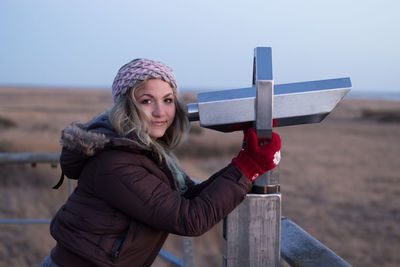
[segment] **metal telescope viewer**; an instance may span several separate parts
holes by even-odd
[[[350,78],[343,78],[274,85],[272,73],[272,59],[270,47],[256,47],[254,56],[253,77],[253,87],[198,93],[198,102],[187,105],[190,121],[200,121],[200,126],[223,132],[239,131],[255,125],[258,137],[265,137],[271,135],[272,125],[272,119],[274,119],[275,127],[321,122],[350,90],[351,86]]]
[[[255,127],[258,137],[270,137],[272,133],[272,128],[286,126],[321,122],[336,106],[351,89],[350,77],[274,85],[272,69],[272,52],[270,47],[256,47],[254,52],[252,87],[199,93],[197,97],[198,101],[187,105],[188,116],[190,121],[199,121],[201,127],[212,129],[223,132],[232,132]],[[296,255],[304,262],[298,262],[300,267],[305,261],[307,266],[329,266],[328,263],[337,266],[350,266],[346,262],[321,244],[316,246],[320,251],[318,258],[307,251],[293,251],[293,243],[310,244],[316,244],[315,240],[299,228],[291,227],[296,224],[285,222],[282,229],[281,215],[281,199],[278,170],[273,170],[256,179],[253,186],[253,194],[248,194],[246,198],[224,221],[224,253],[223,266],[231,267],[242,266],[281,266],[281,251],[287,259],[289,255]],[[281,232],[284,237],[285,243],[281,245]],[[305,255],[311,258],[304,259]]]

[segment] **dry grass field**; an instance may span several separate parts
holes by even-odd
[[[276,129],[283,139],[282,160],[279,168],[282,193],[282,214],[295,222],[354,266],[400,266],[400,102],[345,99],[323,123],[311,125],[297,126]],[[106,109],[111,103],[111,95],[108,91],[22,88],[4,88],[0,89],[0,152],[60,152],[59,139],[60,131],[72,121],[87,121]],[[51,190],[60,175],[59,167],[53,168],[48,164],[39,164],[34,168],[25,165],[0,166],[0,219],[17,218],[51,218],[67,197],[67,187],[65,183],[60,190]],[[194,124],[188,140],[177,152],[183,169],[191,176],[199,180],[206,180],[212,173],[227,165],[240,148],[242,136],[240,132],[225,134],[201,128]],[[0,266],[38,266],[42,258],[46,256],[55,243],[49,234],[49,226],[45,224],[31,225],[0,225]],[[203,236],[194,239],[196,266],[222,266],[222,227],[220,223]],[[181,256],[180,237],[171,236],[164,249]],[[171,266],[162,259],[158,259],[153,266]]]

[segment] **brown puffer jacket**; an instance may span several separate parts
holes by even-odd
[[[103,115],[86,125],[76,123],[72,124],[63,131],[62,136],[63,151],[60,160],[62,169],[67,177],[79,179],[77,188],[57,213],[51,224],[51,234],[58,243],[50,255],[59,266],[149,266],[150,267],[170,232],[179,235],[196,236],[203,234],[233,210],[245,197],[251,188],[251,183],[235,165],[229,165],[201,184],[196,185],[188,180],[188,192],[182,196],[175,191],[172,175],[165,165],[157,163],[154,151],[150,148],[144,149],[127,139],[118,138],[110,125],[107,116]]]

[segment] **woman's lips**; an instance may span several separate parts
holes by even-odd
[[[156,126],[163,126],[168,122],[164,121],[153,121],[152,124]]]

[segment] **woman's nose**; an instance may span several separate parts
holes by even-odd
[[[154,105],[152,115],[156,117],[161,117],[165,112],[165,110],[162,104],[156,102]]]

